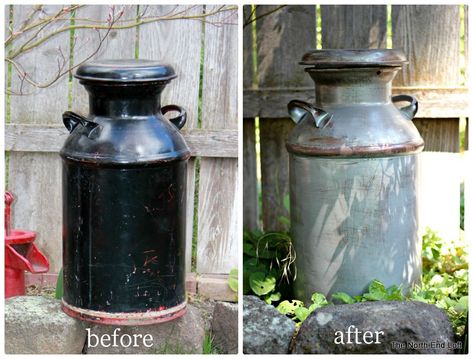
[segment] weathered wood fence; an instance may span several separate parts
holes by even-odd
[[[191,268],[193,234],[196,248],[195,271],[201,274],[224,274],[238,266],[237,239],[237,200],[239,196],[237,177],[238,136],[237,131],[237,10],[220,12],[216,6],[148,6],[126,5],[122,19],[139,17],[146,18],[179,14],[188,17],[216,12],[203,20],[187,18],[153,22],[130,28],[110,31],[103,44],[93,58],[146,58],[172,64],[179,76],[165,88],[162,104],[178,104],[188,110],[188,121],[183,132],[192,152],[188,173],[186,266],[189,273]],[[8,188],[16,197],[14,209],[14,227],[36,231],[38,245],[50,260],[52,273],[57,273],[62,265],[62,226],[61,163],[58,153],[67,134],[62,125],[61,114],[68,109],[86,114],[88,110],[88,97],[83,87],[77,81],[64,76],[52,86],[42,89],[37,89],[24,82],[18,74],[7,67],[7,84],[14,93],[21,85],[24,92],[32,92],[32,95],[9,95],[9,121],[6,125],[6,150],[9,156],[8,177]],[[80,63],[97,49],[107,30],[77,28],[73,33],[66,31],[44,42],[41,46],[21,55],[16,59],[27,72],[39,80],[45,80],[55,73],[58,53],[70,55],[73,64]],[[38,40],[47,32],[79,22],[106,26],[110,7],[105,5],[80,6],[67,20],[54,22],[47,28],[37,34]],[[16,31],[27,20],[33,22],[56,13],[63,7],[47,5],[31,19],[32,5],[7,7],[6,18],[12,20],[7,32]],[[117,12],[123,7],[115,5]]]
[[[419,224],[422,231],[429,226],[445,237],[457,238],[459,233],[460,169],[459,140],[459,118],[467,116],[467,89],[461,81],[461,44],[464,40],[465,58],[463,65],[467,66],[467,30],[468,16],[465,5],[464,18],[464,39],[461,38],[461,5],[442,6],[436,5],[413,6],[409,5],[371,5],[339,6],[321,5],[320,10],[321,20],[317,18],[316,6],[287,6],[278,10],[278,6],[244,6],[244,21],[252,17],[257,24],[244,26],[244,118],[243,189],[244,197],[243,220],[245,229],[287,230],[285,222],[280,220],[280,216],[289,217],[283,201],[288,195],[288,155],[285,148],[285,140],[294,125],[287,115],[286,105],[292,98],[313,102],[314,98],[313,82],[298,63],[306,51],[317,47],[317,32],[321,38],[322,48],[387,48],[389,38],[392,42],[392,47],[404,50],[410,62],[396,77],[393,92],[413,95],[418,99],[420,106],[415,123],[425,141],[425,149],[421,159],[419,195]],[[255,118],[258,122],[259,131],[262,207],[258,209],[257,153],[255,143]],[[392,18],[388,22],[388,9]],[[322,29],[316,27],[317,19]]]

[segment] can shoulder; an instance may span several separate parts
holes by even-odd
[[[116,119],[103,117],[92,117],[87,119],[96,126],[85,127],[80,125],[74,128],[66,140],[60,152],[61,156],[65,159],[84,162],[130,164],[138,164],[186,159],[190,157],[190,151],[183,136],[176,126],[162,116],[150,116],[138,117]]]
[[[420,152],[423,148],[424,142],[412,121],[405,118],[393,104],[362,104],[355,106],[335,106],[325,109],[329,116],[319,127],[315,126],[312,118],[305,116],[296,126],[289,135],[286,145],[289,152],[299,154],[313,156],[348,156],[352,157],[387,156]]]

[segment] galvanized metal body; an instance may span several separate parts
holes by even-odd
[[[316,59],[307,70],[316,83],[316,105],[293,101],[288,105],[291,116],[298,123],[286,142],[290,157],[291,231],[296,253],[297,277],[295,283],[295,296],[309,303],[312,292],[318,291],[330,297],[333,293],[342,291],[356,296],[365,291],[371,280],[378,279],[387,285],[401,285],[408,290],[421,279],[421,244],[417,231],[417,201],[416,197],[418,152],[423,149],[423,141],[411,120],[417,109],[416,100],[404,96],[391,100],[391,82],[403,62],[398,53],[389,58],[360,61],[360,51],[350,54],[341,50],[338,65],[328,61],[334,50],[329,50]],[[409,101],[409,105],[400,109],[392,101]]]
[[[171,67],[145,61],[114,61],[83,65],[76,74],[90,95],[90,113],[86,118],[70,112],[64,114],[64,123],[71,132],[61,151],[63,162],[63,263],[64,286],[63,309],[67,314],[89,321],[105,324],[136,325],[149,324],[171,320],[184,314],[186,305],[185,284],[185,225],[186,167],[190,152],[179,130],[185,123],[185,111],[176,105],[161,107],[159,97],[166,83],[175,76]],[[166,111],[178,111],[180,116],[168,121],[163,115]]]
[[[295,283],[295,296],[309,302],[312,292],[316,291],[330,296],[334,293],[342,291],[352,295],[358,295],[366,289],[370,280],[379,279],[386,285],[403,285],[407,288],[419,281],[421,274],[421,244],[417,235],[416,177],[417,171],[417,155],[389,157],[351,159],[347,158],[321,158],[307,157],[290,154],[291,233],[294,240],[296,255],[297,277]]]

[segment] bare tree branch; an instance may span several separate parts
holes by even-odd
[[[88,5],[72,5],[64,7],[52,14],[46,14],[43,5],[33,6],[31,11],[16,29],[11,29],[10,34],[6,39],[4,44],[6,49],[5,63],[11,64],[12,68],[20,80],[18,85],[19,89],[7,89],[7,93],[13,95],[29,95],[33,93],[25,93],[25,84],[41,89],[51,86],[61,78],[85,62],[93,58],[100,50],[111,31],[129,29],[160,21],[185,20],[192,20],[199,21],[216,26],[221,26],[225,24],[237,25],[231,22],[231,17],[237,13],[237,6],[222,5],[210,11],[197,14],[190,13],[197,5],[189,6],[182,9],[176,6],[166,13],[159,15],[151,15],[150,10],[154,7],[144,6],[139,8],[139,12],[132,17],[125,18],[125,11],[123,7],[120,11],[115,10],[115,5],[110,6],[110,10],[107,19],[101,20],[80,18],[73,16],[76,10]],[[21,63],[22,55],[35,50],[51,39],[65,32],[71,32],[80,29],[89,30],[98,35],[98,43],[90,54],[83,60],[76,64],[71,64],[69,54],[65,54],[61,47],[57,48],[58,55],[56,59],[57,68],[53,77],[43,83],[34,79],[34,74],[27,73]],[[225,11],[229,14],[219,21],[213,20],[212,16]],[[77,36],[71,39],[71,54],[77,43]]]
[[[244,28],[254,22],[274,13],[278,11],[287,6],[288,5],[281,5],[276,8],[265,13],[261,14],[257,16],[253,16],[256,10],[260,5],[256,5],[252,10],[249,16],[245,19],[244,20],[243,28]]]

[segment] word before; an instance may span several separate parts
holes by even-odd
[[[118,332],[120,332],[120,328],[116,328],[111,335],[107,334],[100,335],[100,337],[96,334],[91,333],[90,328],[87,328],[87,339],[88,347],[97,347],[99,344],[103,347],[118,347],[120,346],[126,348],[131,346],[134,347],[140,347],[140,343],[146,347],[150,348],[153,344],[153,338],[151,334],[132,334],[134,335],[125,334],[119,335]]]
[[[384,331],[374,331],[376,332],[367,331],[363,332],[361,331],[353,325],[350,325],[345,332],[341,331],[336,331],[335,333],[334,344],[341,345],[350,344],[381,344],[379,337],[380,335],[384,335]],[[352,341],[352,337],[354,337],[354,341]],[[375,337],[375,339],[372,338]]]

